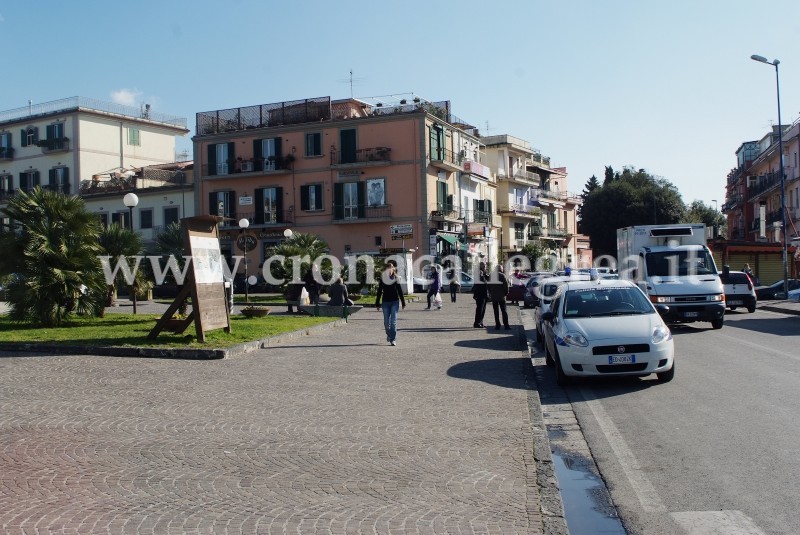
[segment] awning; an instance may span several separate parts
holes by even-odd
[[[437,234],[437,235],[441,240],[446,242],[450,244],[455,247],[459,241],[457,237],[455,236],[444,234]]]

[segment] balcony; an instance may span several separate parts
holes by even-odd
[[[71,187],[69,183],[64,183],[62,184],[50,184],[42,186],[42,189],[48,190],[60,193],[66,195],[71,195]]]
[[[356,223],[370,221],[390,220],[392,216],[391,213],[391,205],[370,206],[362,205],[350,205],[334,204],[333,209],[333,223]]]
[[[449,171],[463,171],[461,163],[463,159],[462,155],[451,150],[443,148],[439,148],[431,151],[430,160],[431,165]]]
[[[742,240],[746,239],[747,233],[743,227],[739,227],[735,228],[729,229],[729,239],[734,240]]]
[[[204,164],[201,167],[202,176],[227,176],[232,174],[251,173],[258,173],[281,174],[289,173],[292,169],[291,164],[295,161],[291,156],[285,157],[271,157],[260,159],[245,159],[216,164],[211,166]]]
[[[390,156],[391,148],[387,147],[375,147],[373,148],[356,149],[355,153],[348,153],[338,150],[331,149],[331,167],[358,167],[368,165],[386,165],[391,163]]]
[[[556,238],[563,238],[567,237],[567,229],[560,227],[549,227],[543,229],[544,233],[543,235],[547,237]]]
[[[779,173],[772,173],[760,176],[758,181],[747,189],[747,195],[749,200],[754,200],[763,193],[768,191],[780,184],[780,177]]]
[[[464,223],[470,223],[474,222],[477,223],[484,223],[493,224],[493,220],[491,212],[479,210],[464,210],[463,213]]]
[[[43,153],[50,153],[64,151],[69,151],[69,139],[65,137],[61,138],[49,139],[42,140],[37,142],[37,145],[41,148]]]
[[[501,206],[498,208],[498,212],[503,215],[514,215],[526,217],[537,217],[541,216],[541,207],[522,204],[509,204],[511,205]]]
[[[13,158],[14,152],[14,148],[12,147],[0,147],[0,160],[12,160]]]
[[[444,203],[437,203],[431,206],[430,217],[431,221],[459,221],[462,217],[462,212],[461,207],[455,205]]]
[[[14,196],[16,192],[12,189],[8,189],[10,190],[0,190],[0,202],[4,202],[8,200]]]
[[[777,210],[773,211],[766,214],[766,224],[769,225],[776,222],[782,222],[782,216],[783,212],[781,208]]]
[[[541,179],[540,174],[522,170],[517,170],[510,176],[504,176],[498,177],[502,180],[512,181],[535,187],[541,187]]]

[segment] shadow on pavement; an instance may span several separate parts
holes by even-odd
[[[531,389],[532,382],[529,378],[532,369],[530,359],[526,358],[514,358],[510,359],[492,359],[464,362],[455,365],[448,369],[447,375],[454,378],[478,381],[505,388],[527,390]]]
[[[731,328],[742,329],[780,336],[798,336],[798,325],[800,322],[796,316],[792,316],[765,318],[749,318],[748,315],[728,315],[726,312],[726,320],[721,332]],[[674,336],[690,335],[713,330],[709,323],[697,323],[695,324],[674,324],[669,326]]]

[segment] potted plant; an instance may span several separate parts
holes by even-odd
[[[270,313],[271,309],[267,307],[258,305],[249,305],[241,309],[241,314],[247,317],[265,317]]]

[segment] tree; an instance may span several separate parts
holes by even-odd
[[[105,302],[105,281],[98,256],[102,253],[98,240],[100,223],[96,215],[87,211],[81,197],[37,188],[28,193],[21,191],[9,200],[7,206],[1,210],[2,214],[14,222],[12,226],[0,229],[0,275],[11,275],[7,295],[10,306],[9,316],[14,320],[50,327],[62,325],[72,313],[102,315]]]
[[[629,167],[616,174],[616,178],[591,192],[585,197],[581,213],[582,231],[590,236],[591,243],[595,257],[602,255],[616,255],[616,229],[634,225],[678,223],[684,218],[685,208],[677,188],[665,179],[652,176],[642,169],[636,170]]]
[[[614,181],[616,177],[614,172],[612,166],[606,166],[604,172],[604,181],[603,185],[606,185]]]
[[[587,182],[581,194],[581,198],[585,201],[589,194],[601,187],[599,181],[595,175],[593,175]],[[583,226],[582,219],[582,214],[583,202],[577,206],[577,219],[578,229],[580,233],[585,233]]]
[[[537,262],[540,257],[544,256],[545,252],[543,246],[538,242],[529,242],[524,245],[521,250],[521,254],[527,257],[530,262],[531,267],[535,270],[537,265]]]
[[[295,232],[292,237],[266,251],[266,258],[282,256],[286,259],[282,262],[273,262],[269,264],[270,273],[276,280],[284,280],[284,286],[291,281],[293,274],[293,261],[291,257],[302,257],[308,256],[311,262],[320,256],[329,253],[329,245],[315,234]],[[310,262],[302,262],[300,268],[300,278],[304,278],[311,266]],[[321,271],[327,281],[331,274],[330,266],[323,265]]]
[[[156,252],[162,255],[162,260],[165,266],[172,256],[175,258],[177,266],[182,274],[186,264],[183,231],[181,224],[178,222],[172,222],[156,235]],[[167,271],[164,283],[177,285],[180,291],[183,285],[178,285],[172,271]],[[178,310],[179,315],[186,315],[188,308],[188,300],[183,300]]]
[[[143,252],[143,240],[139,234],[128,228],[124,228],[115,222],[100,231],[99,242],[105,254],[109,256],[112,269],[119,260],[128,262],[127,257],[138,255]],[[130,291],[139,292],[143,289],[148,289],[147,265],[141,264],[139,269],[135,272],[134,284]],[[116,287],[126,283],[121,269],[112,283],[108,285],[107,300],[107,306],[113,305],[116,293]]]
[[[703,223],[708,227],[717,229],[716,235],[724,236],[727,235],[727,220],[724,215],[712,207],[699,200],[694,200],[687,208],[685,222],[690,223]]]

